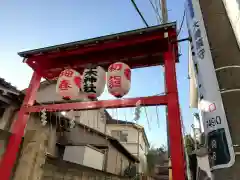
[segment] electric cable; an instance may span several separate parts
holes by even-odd
[[[157,20],[160,25],[162,21],[162,20],[159,14],[157,6],[154,6],[153,2],[151,1],[153,0],[149,0],[150,3],[156,15]]]
[[[179,30],[177,34],[178,37],[181,32],[185,18],[186,14],[186,10],[184,8],[184,12],[182,20],[180,26]]]
[[[146,27],[150,27],[149,26],[142,14],[137,6],[137,5],[134,0],[131,0],[132,3],[135,9],[138,13],[142,20],[146,26]]]

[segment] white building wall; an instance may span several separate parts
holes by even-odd
[[[83,111],[78,111],[74,112],[74,115],[71,115],[71,113],[67,113],[67,115],[65,115],[71,119],[72,119],[73,116],[75,116],[75,121],[76,123],[80,123],[86,126],[97,130],[103,133],[105,133],[106,127],[106,120],[107,119],[103,118],[102,112],[99,111],[101,110],[81,110]]]
[[[140,142],[139,147],[140,145],[139,149],[139,153],[140,165],[140,172],[146,172],[147,170],[147,158],[146,156],[148,152],[148,147],[144,140],[144,137],[143,132],[141,132],[139,133],[140,139],[139,137]]]
[[[94,168],[94,169],[103,170],[104,154],[96,150],[89,147],[85,146],[85,152],[84,156],[83,165]]]
[[[138,150],[137,143],[131,143],[121,142],[122,145],[132,154],[136,156],[138,156]]]
[[[140,162],[139,171],[142,172],[146,172],[147,170],[147,159],[146,155],[144,151],[140,150],[139,153],[139,158]]]
[[[121,142],[122,145],[132,154],[139,158],[140,161],[139,166],[139,172],[146,172],[147,166],[147,162],[146,155],[148,151],[148,149],[143,137],[143,133],[140,131],[139,133],[138,130],[136,128],[126,125],[111,124],[107,124],[107,130],[109,133],[113,130],[126,131],[128,134],[128,141],[126,142]],[[139,144],[138,141],[138,134],[139,136]]]
[[[96,169],[101,170],[103,170],[104,154],[101,152],[97,150],[87,146],[66,146],[63,158],[63,160],[79,164]]]
[[[118,124],[120,125],[116,124],[107,124],[107,130],[110,132],[114,130],[125,131],[129,132],[128,133],[128,139],[127,143],[137,143],[138,141],[138,133],[136,129],[130,126],[126,125]]]
[[[128,133],[127,142],[121,142],[124,147],[131,153],[135,155],[138,153],[137,142],[138,144],[138,133],[136,129],[132,127],[125,125],[127,126],[123,125],[107,124],[107,130],[110,134],[111,136],[111,131],[117,130],[120,131],[126,131]]]
[[[63,160],[71,162],[78,164],[83,164],[84,157],[85,151],[85,146],[66,146],[65,149],[64,153]]]

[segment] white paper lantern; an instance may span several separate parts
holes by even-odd
[[[80,92],[81,84],[81,74],[76,71],[72,69],[64,69],[66,70],[62,71],[58,79],[56,88],[56,92],[63,97],[66,98],[72,99],[78,97]]]
[[[129,92],[131,83],[131,70],[129,66],[123,63],[119,62],[118,62],[109,66],[107,76],[107,85],[109,93],[118,98],[120,98],[127,94]]]
[[[82,80],[82,84],[81,88],[83,92],[87,95],[88,98],[93,99],[98,97],[103,93],[106,81],[106,73],[104,69],[102,67],[98,66],[94,68],[86,68],[83,73]]]

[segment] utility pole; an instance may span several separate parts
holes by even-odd
[[[162,15],[162,23],[164,24],[168,22],[168,16],[167,5],[166,0],[160,0],[160,6],[162,7],[160,7]]]
[[[239,80],[240,74],[240,68],[234,68],[233,65],[240,65],[240,53],[236,38],[233,31],[232,27],[222,0],[214,1],[209,2],[209,0],[200,0],[200,4],[202,11],[209,41],[211,45],[213,59],[214,63],[223,103],[226,114],[231,135],[235,153],[235,162],[232,166],[228,168],[218,169],[213,171],[213,176],[215,180],[235,180],[239,179],[240,175],[240,159],[238,154],[240,150],[240,134],[239,136],[240,125],[239,121],[240,115],[240,91],[236,91],[240,88]]]
[[[217,105],[216,111],[220,112],[217,108],[223,108],[229,129],[223,132],[227,134],[230,132],[232,142],[226,146],[219,146],[215,144],[216,153],[213,159],[211,150],[209,153],[210,159],[210,165],[213,167],[212,172],[214,180],[238,180],[240,176],[240,134],[239,136],[240,125],[239,121],[240,117],[240,85],[239,81],[240,73],[240,53],[238,43],[232,27],[222,0],[188,0],[187,3],[199,3],[201,13],[203,18],[203,23],[207,34],[202,36],[203,39],[207,37],[212,59],[202,57],[199,62],[203,63],[207,61],[213,61],[214,69],[219,88],[220,97],[222,101],[223,107],[218,107]],[[192,21],[195,21],[195,28],[198,29],[199,22],[194,15],[194,9],[192,12],[189,7],[188,12],[189,16],[192,16]],[[210,125],[223,126],[221,119],[215,125],[212,120]],[[202,119],[205,123],[209,120],[206,117]],[[204,71],[199,65],[198,67],[199,72]],[[209,81],[205,79],[202,79],[203,83]],[[208,148],[213,149],[209,143]],[[222,156],[229,157],[224,159],[223,160]],[[213,88],[214,84],[213,82],[211,88]],[[207,139],[210,143],[212,140]],[[222,133],[222,137],[226,137]],[[198,56],[197,52],[195,56]],[[208,111],[207,114],[211,114]],[[218,153],[221,154],[219,157]],[[208,93],[206,89],[206,94]],[[193,39],[197,37],[193,37]],[[222,163],[227,162],[229,163]]]

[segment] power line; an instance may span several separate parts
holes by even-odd
[[[178,37],[182,29],[185,18],[186,14],[186,10],[184,8],[184,12],[183,16],[179,30],[177,34]]]
[[[160,11],[162,10],[161,7],[160,0],[155,0],[155,6],[158,7],[159,7]]]
[[[150,27],[149,26],[142,14],[138,8],[134,0],[131,0],[132,3],[135,9],[138,13],[142,20],[146,26],[146,27]]]
[[[162,20],[159,14],[158,9],[156,6],[155,7],[152,1],[153,0],[149,0],[150,3],[156,15],[157,20],[159,23],[160,24]]]

